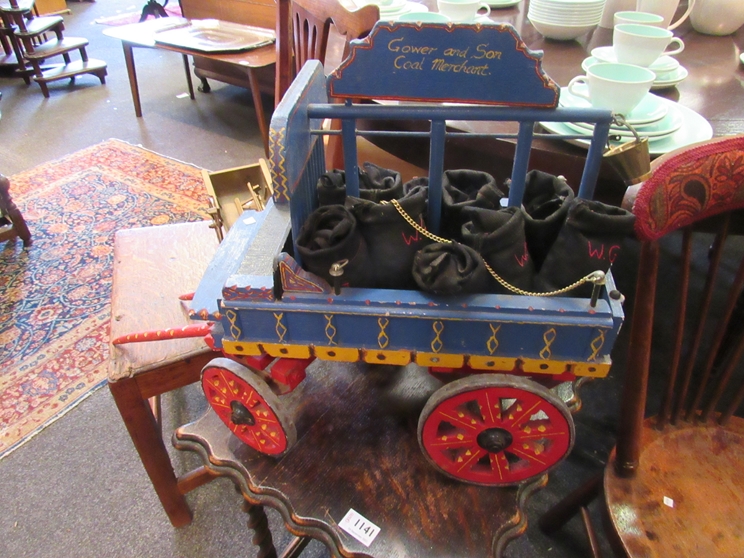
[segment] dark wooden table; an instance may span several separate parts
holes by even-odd
[[[686,49],[676,57],[689,73],[688,77],[674,88],[653,91],[654,93],[675,101],[699,113],[711,123],[714,136],[720,136],[744,133],[744,66],[739,59],[739,54],[744,51],[744,27],[733,35],[722,37],[708,36],[695,32],[688,20],[674,32],[685,41]],[[544,51],[543,70],[561,86],[567,86],[571,78],[584,73],[580,65],[594,47],[612,45],[612,33],[610,29],[598,28],[574,41],[559,41],[546,39],[535,30],[527,19],[529,0],[507,9],[492,9],[490,16],[493,21],[509,23],[515,26],[529,48]],[[500,181],[510,176],[514,150],[514,140],[488,139],[448,140],[445,156],[445,168],[472,168],[490,172]],[[566,177],[570,184],[578,184],[587,150],[562,142],[536,139],[530,167]],[[402,158],[420,166],[427,167],[428,152],[423,144],[409,138],[374,141]],[[602,169],[596,195],[600,200],[620,204],[625,187],[617,174],[606,163]],[[503,123],[453,123],[455,128],[481,132],[516,132]],[[391,122],[374,123],[364,121],[359,128],[390,129]],[[426,5],[435,5],[429,0],[419,0]],[[683,1],[680,10],[686,8]]]
[[[431,378],[414,367],[400,370],[317,362],[308,371],[308,377],[289,398],[295,409],[299,443],[280,460],[259,455],[237,440],[210,409],[200,420],[177,429],[173,440],[177,448],[197,452],[212,473],[233,478],[246,500],[252,504],[253,524],[261,531],[261,506],[268,505],[279,510],[289,530],[296,535],[314,537],[324,542],[335,556],[381,556],[474,557],[499,555],[508,542],[527,527],[523,507],[529,495],[545,483],[545,478],[522,488],[497,489],[468,486],[445,478],[428,465],[417,444],[416,427],[418,413],[434,387]],[[744,48],[744,29],[729,37],[710,37],[697,34],[686,24],[676,31],[686,42],[686,50],[677,57],[690,73],[687,79],[675,88],[657,92],[700,113],[711,122],[715,136],[744,133],[744,71],[737,57]],[[514,8],[492,11],[491,19],[513,23],[531,48],[544,50],[544,70],[563,87],[574,76],[582,73],[581,62],[594,47],[611,44],[611,30],[598,29],[577,41],[560,42],[543,39],[528,23],[526,0]],[[447,143],[447,168],[475,168],[491,172],[500,180],[510,175],[514,144],[508,140],[465,139]],[[577,182],[587,151],[566,143],[538,140],[530,165]],[[369,548],[348,535],[337,525],[351,508],[381,528],[377,537]],[[604,168],[597,193],[606,200],[619,202],[626,188],[612,170]],[[427,167],[426,152],[409,139],[385,146],[417,165]],[[262,557],[274,550],[264,531],[255,540],[262,543]]]
[[[188,58],[190,56],[197,55],[202,58],[224,62],[246,68],[248,79],[247,87],[251,92],[257,120],[267,158],[269,154],[268,139],[268,124],[261,99],[258,78],[255,73],[258,69],[273,65],[276,61],[276,48],[273,44],[245,52],[231,53],[207,53],[156,42],[155,33],[161,26],[186,21],[186,19],[169,17],[105,29],[104,34],[122,41],[123,50],[136,117],[143,117],[133,51],[135,47],[168,50],[182,54],[190,98],[195,99]]]
[[[284,457],[277,459],[261,455],[239,441],[210,408],[201,419],[176,430],[173,443],[178,449],[198,452],[208,470],[233,479],[248,502],[271,506],[280,512],[290,533],[318,539],[328,546],[333,556],[454,558],[458,556],[471,558],[500,556],[505,545],[524,531],[527,523],[523,508],[528,496],[547,482],[545,475],[530,485],[500,489],[463,484],[443,476],[427,463],[418,445],[416,431],[420,409],[439,383],[419,367],[380,367],[316,361],[308,370],[308,376],[298,388],[283,399],[294,410],[299,442]],[[337,525],[351,508],[379,527],[380,532],[368,548]],[[260,531],[256,539],[263,542],[262,555],[271,555],[271,539]]]

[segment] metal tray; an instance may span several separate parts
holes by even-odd
[[[211,53],[227,53],[251,50],[274,43],[276,38],[274,32],[268,29],[244,25],[212,19],[205,19],[201,20],[190,20],[186,26],[162,31],[155,34],[155,42],[200,52]]]

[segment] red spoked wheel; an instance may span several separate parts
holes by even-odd
[[[215,358],[202,371],[202,387],[208,402],[220,418],[240,440],[261,453],[276,456],[282,455],[291,448],[296,441],[296,431],[294,423],[285,411],[279,399],[271,390],[257,372],[232,360],[225,358]]]
[[[573,420],[565,403],[546,388],[532,381],[515,376],[497,375],[478,375],[457,380],[437,390],[429,399],[420,416],[418,427],[418,440],[425,456],[434,467],[450,477],[468,483],[490,486],[506,486],[522,483],[543,475],[568,455],[574,443],[574,427]]]

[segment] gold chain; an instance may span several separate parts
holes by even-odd
[[[395,198],[390,201],[382,201],[382,204],[386,204],[391,203],[408,224],[412,226],[416,230],[428,238],[435,241],[435,242],[448,244],[453,242],[451,240],[435,235],[420,225],[412,219]]]
[[[481,257],[485,267],[495,280],[507,289],[517,294],[528,296],[545,297],[553,296],[565,293],[578,287],[587,282],[598,284],[604,283],[605,273],[601,271],[595,271],[565,287],[554,291],[544,292],[533,292],[524,290],[514,286],[509,283],[497,274],[485,260]],[[406,222],[423,235],[432,240],[439,243],[450,244],[454,243],[452,240],[440,237],[432,233],[412,219],[399,203],[398,200],[394,199],[388,202],[383,200],[383,204],[389,203],[393,205]]]

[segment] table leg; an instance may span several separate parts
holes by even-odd
[[[189,94],[191,99],[194,101],[195,97],[193,85],[192,78],[190,70],[188,55],[183,53],[183,59],[188,88]]]
[[[133,54],[133,48],[132,44],[122,41],[123,50],[130,86],[136,117],[142,117],[142,113],[137,81],[136,72]]]
[[[264,143],[265,153],[268,158],[269,156],[269,152],[268,129],[257,79],[252,68],[248,68],[249,83],[259,128]]]
[[[243,511],[248,514],[248,521],[247,526],[254,531],[254,536],[252,542],[254,546],[258,547],[258,558],[277,558],[277,555],[272,536],[268,526],[268,520],[262,505],[254,505],[243,499]]]
[[[192,515],[184,496],[180,491],[170,458],[160,433],[159,427],[148,403],[143,397],[134,378],[127,378],[108,384],[112,395],[126,427],[156,492],[172,524],[177,528],[191,523]]]

